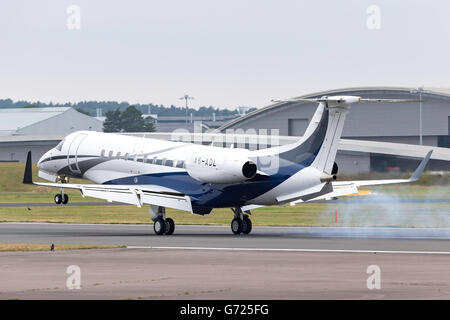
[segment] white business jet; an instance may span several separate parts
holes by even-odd
[[[368,102],[409,102],[414,100],[366,99],[355,96],[326,96],[321,98],[286,100],[279,102],[292,102],[305,101],[318,103],[318,107],[304,135],[296,143],[253,151],[237,148],[232,149],[188,143],[166,141],[108,133],[81,131],[68,135],[54,148],[48,151],[38,162],[39,176],[53,183],[32,182],[31,153],[28,154],[23,183],[60,188],[60,192],[54,196],[55,204],[66,204],[69,198],[64,189],[76,189],[86,196],[135,205],[139,207],[149,204],[153,222],[156,235],[173,234],[175,227],[174,221],[165,215],[165,208],[172,208],[202,215],[209,214],[213,208],[231,208],[235,214],[230,226],[234,234],[250,234],[252,227],[249,211],[260,206],[282,205],[335,197],[358,192],[358,187],[362,186],[412,182],[419,179],[431,155],[430,150],[409,179],[372,180],[366,181],[336,181],[337,168],[335,158],[346,115],[352,104]],[[93,184],[68,184],[70,177],[89,179]]]

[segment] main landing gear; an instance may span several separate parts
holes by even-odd
[[[57,194],[54,196],[54,200],[55,204],[60,205],[60,204],[64,204],[64,205],[68,203],[69,199],[68,195],[64,193],[63,194],[63,190],[61,193]]]
[[[231,223],[231,229],[234,234],[248,234],[251,232],[252,228],[252,224],[251,220],[247,214],[244,214],[240,208],[232,209],[233,213],[234,211],[234,218]],[[250,211],[245,211],[249,214],[251,214]]]
[[[149,211],[149,212],[152,216],[152,221],[154,221],[154,231],[156,235],[170,235],[174,233],[175,228],[175,224],[173,220],[173,219],[165,217],[165,207],[163,207],[151,205]]]

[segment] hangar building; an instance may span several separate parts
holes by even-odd
[[[418,145],[420,140],[420,119],[422,119],[422,145],[450,148],[450,92],[444,89],[424,90],[420,91],[410,88],[388,87],[362,87],[358,88],[339,89],[314,93],[299,97],[304,98],[322,97],[328,95],[354,95],[369,98],[400,99],[422,99],[422,106],[417,102],[393,103],[362,103],[353,105],[347,116],[342,135],[342,139],[350,139]],[[220,127],[219,131],[224,133],[240,129],[246,132],[262,129],[277,129],[282,136],[302,136],[317,107],[317,103],[299,102],[283,102],[270,105],[252,112],[242,117],[235,119]],[[355,173],[371,171],[385,171],[414,168],[416,162],[403,157],[388,156],[370,152],[352,152],[340,150],[336,161],[346,173]],[[449,163],[445,161],[432,161],[429,166],[435,169],[450,170]]]
[[[22,108],[0,109],[0,161],[23,161],[26,157],[27,150],[30,150],[37,155],[41,155],[53,147],[66,135],[76,131],[83,130],[102,131],[103,126],[102,122],[94,118],[81,113],[70,107],[58,107],[56,108],[49,107],[45,108]]]

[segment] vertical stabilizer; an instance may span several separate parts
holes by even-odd
[[[350,109],[351,104],[360,103],[392,103],[415,102],[419,100],[401,99],[382,99],[362,98],[358,96],[325,96],[320,98],[298,98],[290,100],[271,100],[274,102],[315,102],[319,104],[317,109],[303,137],[297,142],[292,144],[261,150],[255,151],[251,154],[255,157],[273,156],[278,153],[279,159],[291,164],[293,163],[300,164],[304,167],[310,166],[324,173],[324,179],[328,179],[332,172],[337,152],[347,113]]]
[[[311,166],[323,172],[330,174],[334,164],[339,143],[347,113],[351,106],[347,104],[337,104],[330,100],[327,104],[329,117],[328,121],[328,125],[324,140],[318,154],[317,155]]]

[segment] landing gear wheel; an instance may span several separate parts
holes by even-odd
[[[61,194],[57,194],[54,196],[54,200],[55,204],[59,205],[60,204],[62,203],[63,199]]]
[[[243,222],[242,220],[238,218],[234,218],[231,223],[231,229],[234,234],[238,234],[242,233],[243,229]]]
[[[244,234],[249,234],[251,232],[252,228],[252,223],[248,215],[244,215],[243,223],[243,227],[242,232]]]
[[[69,200],[69,198],[67,194],[65,194],[63,195],[62,204],[67,204]]]
[[[175,229],[175,224],[173,220],[174,219],[168,218],[165,220],[166,226],[166,230],[165,234],[168,235],[172,235]]]
[[[154,230],[155,234],[159,235],[163,235],[166,231],[166,222],[161,218],[157,218],[155,222],[154,223]]]

